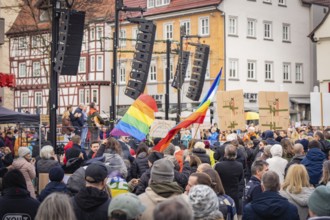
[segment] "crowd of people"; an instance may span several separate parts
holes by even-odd
[[[203,219],[207,220],[272,219],[304,220],[309,219],[330,219],[330,129],[316,130],[310,127],[291,128],[279,131],[259,131],[252,124],[240,134],[233,132],[221,132],[215,125],[201,135],[201,139],[195,139],[189,129],[181,131],[181,140],[178,145],[171,144],[162,152],[153,151],[153,147],[159,142],[160,138],[137,143],[127,136],[111,137],[107,129],[102,130],[99,124],[105,123],[95,118],[97,111],[90,111],[84,117],[85,107],[81,105],[73,112],[71,105],[64,117],[71,121],[64,128],[71,128],[70,139],[64,148],[64,156],[56,155],[53,146],[45,141],[37,157],[32,157],[32,149],[23,146],[18,148],[17,155],[13,154],[7,139],[12,137],[8,134],[0,138],[1,156],[0,169],[1,185],[0,208],[0,219],[66,219],[70,220],[91,219],[137,219],[148,220]],[[98,129],[89,130],[91,140],[86,148],[82,146],[86,139],[84,135],[84,123],[94,124]],[[46,174],[47,184],[42,188],[39,183]]]

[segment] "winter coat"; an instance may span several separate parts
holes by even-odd
[[[49,195],[54,192],[57,192],[68,193],[68,190],[65,184],[62,182],[60,182],[52,181],[48,183],[44,189],[43,189],[38,197],[38,200],[41,202]]]
[[[0,219],[21,219],[32,220],[34,219],[38,209],[40,202],[37,200],[30,197],[30,192],[25,189],[21,188],[12,187],[10,188],[6,188],[3,192],[3,196],[0,197]]]
[[[62,134],[65,134],[70,135],[72,131],[73,132],[75,130],[72,126],[71,120],[68,118],[62,118]]]
[[[81,129],[83,127],[84,123],[84,118],[83,111],[82,109],[78,107],[79,108],[76,108],[73,115],[75,115],[77,113],[82,115],[79,117],[74,117],[74,119],[72,121],[72,125],[77,129]]]
[[[326,156],[320,149],[316,148],[311,148],[313,149],[309,149],[306,155],[306,156],[301,162],[306,168],[310,179],[310,183],[314,185],[319,183],[319,181],[322,175],[323,162],[326,158]]]
[[[85,187],[78,192],[78,194],[73,197],[71,201],[72,201],[73,208],[76,216],[76,219],[83,220],[90,220],[94,219],[101,220],[108,220],[108,207],[110,203],[110,200],[107,193],[96,188],[92,187]]]
[[[321,149],[327,156],[328,154],[328,153],[330,150],[330,142],[326,140],[321,140],[319,141],[321,145]]]
[[[249,181],[246,185],[245,187],[244,196],[243,207],[247,204],[254,200],[257,196],[258,195],[262,193],[261,181],[256,177],[252,175]]]
[[[148,156],[145,152],[141,152],[136,158],[132,164],[131,169],[131,177],[134,178],[140,178],[145,171],[149,168],[148,161]]]
[[[214,169],[218,172],[219,175],[226,193],[229,196],[235,201],[235,206],[238,207],[239,203],[239,184],[242,180],[244,176],[243,165],[239,162],[234,160],[230,160],[224,159],[224,161],[222,161],[216,164]]]
[[[85,167],[81,167],[74,172],[70,177],[67,182],[67,187],[70,191],[71,193],[75,194],[79,192],[80,190],[84,188],[86,184],[85,179],[85,171],[87,168],[87,166],[83,166]]]
[[[291,165],[296,164],[300,164],[303,159],[304,159],[305,155],[295,155],[291,160],[286,166],[285,171],[285,177],[286,175],[288,170]]]
[[[210,142],[210,144],[214,144],[217,140],[218,142],[219,133],[217,132],[213,132],[215,133],[211,133],[211,134],[208,138],[208,139]]]
[[[147,187],[144,193],[138,196],[141,202],[146,208],[141,217],[140,220],[153,220],[153,210],[155,209],[156,205],[168,199],[169,198],[165,198],[159,195],[155,192],[149,187]],[[173,194],[173,196],[176,195],[178,194]],[[182,196],[184,196],[183,194]]]
[[[29,191],[32,198],[36,198],[35,189],[33,184],[32,181],[36,176],[35,168],[34,165],[33,165],[24,158],[18,158],[13,162],[12,167],[13,169],[17,169],[20,170],[23,175],[25,179],[28,191]]]
[[[269,165],[269,170],[276,172],[279,176],[280,183],[281,185],[284,181],[284,176],[285,168],[288,162],[288,161],[278,156],[273,156],[273,157],[266,160],[266,161]]]
[[[250,203],[245,206],[243,210],[243,220],[299,220],[298,209],[292,204],[284,197],[280,196],[278,192],[269,191],[265,191],[259,195]]]
[[[2,161],[3,165],[6,167],[10,166],[13,162],[13,155],[10,153],[9,153],[5,155],[3,160]]]
[[[294,204],[297,207],[300,220],[306,220],[308,216],[308,201],[309,197],[313,192],[316,189],[309,187],[303,187],[301,192],[298,194],[291,193],[287,190],[283,191],[283,190],[280,191],[280,195],[288,199],[290,203]]]
[[[198,157],[200,158],[198,159],[200,159],[202,163],[206,163],[211,164],[210,158],[208,154],[207,154],[205,149],[199,148],[194,148],[192,152],[193,154],[194,155]]]
[[[227,141],[229,142],[226,142],[219,146],[215,148],[214,159],[218,161],[219,161],[223,160],[224,156],[225,149],[226,145],[230,144],[232,142]]]
[[[37,175],[38,177],[39,173],[49,173],[50,169],[57,166],[61,166],[59,162],[53,159],[46,159],[42,158],[37,161],[36,166]]]

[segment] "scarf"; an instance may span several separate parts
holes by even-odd
[[[161,183],[150,183],[150,188],[157,194],[162,197],[167,198],[168,198],[174,194],[181,194],[183,193],[183,189],[176,183],[178,182],[163,182]]]

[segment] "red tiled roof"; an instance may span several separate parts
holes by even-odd
[[[185,10],[202,7],[210,6],[214,5],[215,6],[219,5],[222,1],[223,0],[171,0],[170,4],[168,5],[152,8],[148,8],[146,12],[143,13],[145,16],[161,14],[172,12]],[[124,0],[124,5],[130,7],[138,7],[147,8],[147,0]]]

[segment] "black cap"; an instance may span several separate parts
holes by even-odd
[[[108,173],[107,167],[101,162],[95,162],[91,164],[90,164],[87,168],[85,172],[85,180],[90,183],[97,183],[101,182],[107,177]]]

